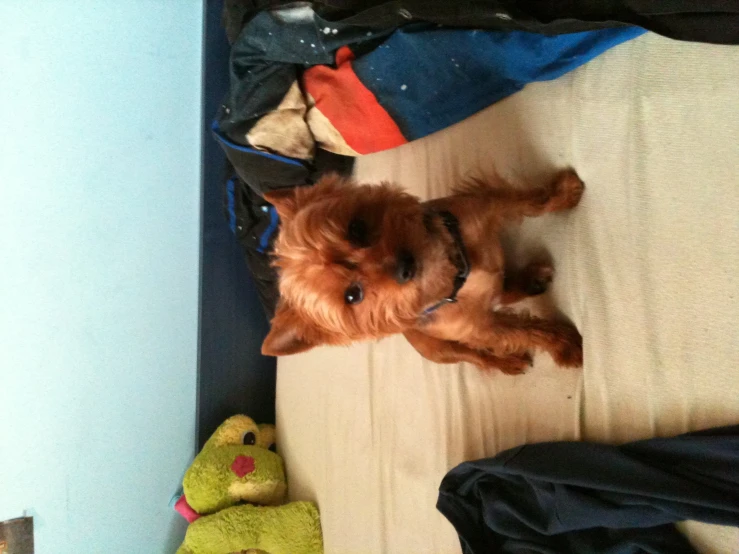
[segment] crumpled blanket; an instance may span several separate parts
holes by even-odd
[[[214,131],[226,146],[231,143],[310,163],[317,148],[352,157],[388,149],[441,130],[516,92],[530,82],[555,79],[609,49],[646,31],[630,26],[550,36],[527,32],[456,29],[421,23],[379,30],[325,21],[308,4],[302,4],[258,13],[246,23],[232,47],[230,66],[230,89],[216,120]]]

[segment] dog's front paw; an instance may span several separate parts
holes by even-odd
[[[582,181],[573,170],[568,170],[561,173],[553,183],[551,196],[548,203],[551,211],[565,210],[573,208],[578,205],[582,197],[585,187]]]
[[[557,364],[562,367],[575,368],[580,368],[583,364],[583,356],[582,337],[574,326],[568,326],[566,330],[562,334],[551,352],[552,356]]]

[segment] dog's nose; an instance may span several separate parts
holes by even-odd
[[[416,269],[415,259],[411,253],[404,250],[399,253],[395,270],[395,279],[400,284],[406,283],[414,277]]]
[[[254,457],[242,455],[238,455],[234,460],[231,466],[231,470],[236,476],[240,478],[246,475],[255,471],[255,462]]]

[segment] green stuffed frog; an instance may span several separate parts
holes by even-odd
[[[319,513],[312,502],[294,502],[282,504],[286,490],[286,481],[282,458],[274,452],[275,428],[270,425],[258,425],[246,415],[236,415],[222,423],[204,446],[186,473],[183,483],[184,494],[174,508],[190,521],[183,543],[176,554],[228,554],[252,551],[274,554],[322,554],[323,547]]]

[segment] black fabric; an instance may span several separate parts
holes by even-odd
[[[689,519],[724,525],[739,526],[739,425],[667,438],[651,439],[618,446],[573,442],[546,443],[523,446],[506,451],[493,458],[464,463],[450,471],[441,483],[437,506],[459,533],[464,554],[527,553],[552,554],[685,554],[696,552],[671,523]]]
[[[721,44],[739,44],[739,3],[735,0],[463,0],[452,2],[441,0],[401,0],[389,1],[365,0],[320,0],[314,4],[323,7],[322,15],[328,19],[339,18],[343,24],[366,25],[382,27],[396,26],[412,21],[424,21],[448,26],[503,30],[519,30],[550,34],[570,33],[622,25],[635,25],[668,37],[680,40]]]
[[[265,211],[269,209],[269,204],[250,187],[240,179],[235,178],[233,209],[234,209],[235,225],[232,229],[243,250],[246,262],[255,283],[261,305],[270,320],[273,316],[279,295],[277,287],[277,276],[270,264],[269,253],[272,249],[273,236],[269,237],[268,248],[261,248],[259,239],[268,231],[270,224],[270,214]],[[226,209],[229,213],[229,197],[230,191],[227,190]],[[228,213],[229,220],[232,215]]]
[[[665,36],[680,40],[721,44],[739,44],[739,3],[735,0],[460,0],[453,2],[442,0],[319,0],[313,3],[315,10],[328,21],[379,28],[391,28],[413,21],[423,21],[455,27],[468,27],[503,30],[523,30],[548,34],[576,32],[620,25],[635,25]],[[289,0],[230,0],[227,4],[227,21],[242,21],[246,19],[251,10],[290,4]]]

